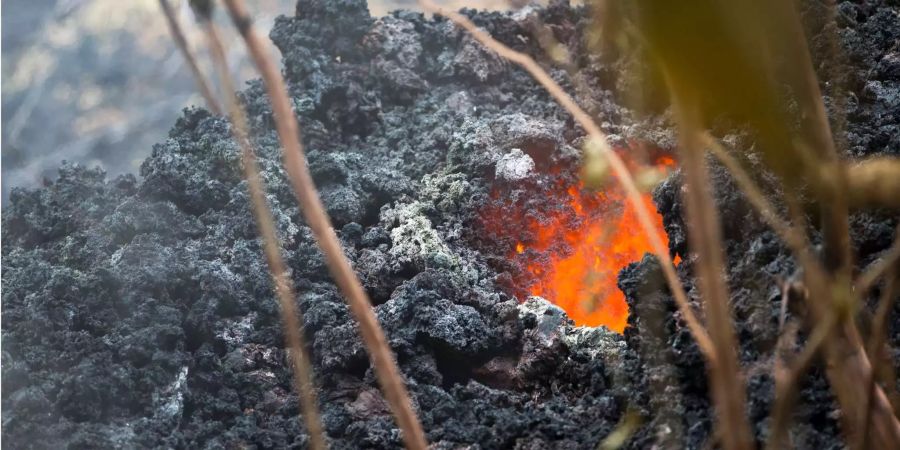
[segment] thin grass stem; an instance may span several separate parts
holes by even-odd
[[[172,7],[168,0],[158,0],[167,20],[172,38],[178,48],[182,54],[190,69],[198,89],[205,100],[208,108],[214,115],[221,115],[222,111],[212,92],[206,79],[199,67],[186,39]]]
[[[327,448],[313,376],[313,370],[303,334],[303,317],[295,303],[296,295],[287,272],[287,268],[281,254],[281,245],[278,238],[273,216],[265,197],[265,186],[260,174],[258,163],[249,138],[246,116],[235,92],[235,87],[230,75],[224,48],[215,24],[208,18],[202,18],[201,23],[206,33],[214,62],[226,95],[226,104],[232,124],[231,131],[241,150],[243,170],[249,189],[251,205],[263,243],[265,256],[275,285],[275,289],[279,302],[286,344],[291,357],[294,385],[299,395],[302,417],[310,437],[310,449],[321,450]]]
[[[263,42],[255,30],[243,0],[225,0],[226,6],[237,29],[243,38],[253,61],[263,78],[273,109],[278,134],[283,149],[283,162],[303,215],[324,255],[331,274],[347,301],[351,312],[359,324],[360,333],[374,366],[376,375],[389,406],[397,421],[406,447],[415,450],[424,450],[428,445],[393,354],[367,295],[345,255],[316,189],[307,165],[298,126],[283,77],[265,49]]]

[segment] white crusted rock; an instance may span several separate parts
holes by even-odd
[[[517,181],[528,177],[533,173],[535,166],[534,160],[529,156],[516,147],[511,151],[500,158],[496,165],[496,177],[502,179],[509,181]]]

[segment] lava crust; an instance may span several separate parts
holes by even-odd
[[[515,275],[526,270],[508,257],[518,231],[487,233],[480,214],[495,201],[494,188],[541,213],[547,179],[575,176],[582,131],[525,72],[489,52],[446,20],[400,11],[379,19],[370,17],[364,0],[299,0],[297,17],[279,19],[270,35],[280,50],[314,179],[346,251],[372,299],[433,448],[594,449],[631,408],[644,418],[628,447],[701,448],[712,436],[705,366],[662,281],[656,261],[649,256],[625,268],[618,278],[631,312],[624,335],[601,328],[576,328],[560,308],[538,298],[526,299]],[[107,179],[102,170],[64,164],[57,180],[37,190],[14,189],[3,211],[2,382],[3,432],[9,445],[25,448],[303,448],[307,442],[285,357],[277,305],[241,176],[239,147],[231,140],[228,121],[201,109],[188,109],[142,166],[140,175]],[[332,448],[399,448],[401,437],[379,389],[355,325],[298,210],[285,176],[271,109],[258,80],[242,91],[268,192],[310,343],[325,430]],[[759,439],[765,439],[773,393],[771,364],[780,300],[778,278],[793,275],[792,257],[752,211],[725,172],[714,165],[713,178],[727,240],[728,277],[748,387],[748,411]],[[842,138],[854,156],[900,151],[900,27],[896,3],[874,0],[839,4],[838,33],[850,66],[840,82],[851,88]],[[464,11],[499,40],[548,64],[534,36],[535,24],[547,24],[582,68],[572,76],[559,69],[551,72],[596,117],[617,143],[644,142],[655,148],[674,150],[672,127],[665,116],[640,119],[621,105],[619,63],[611,57],[586,54],[581,39],[591,14],[556,0],[545,8],[528,8],[512,13]],[[820,367],[805,378],[792,436],[798,448],[842,448],[835,405]],[[684,259],[678,270],[694,299],[677,172],[653,192],[674,254]],[[857,214],[852,221],[860,265],[872,261],[890,245],[896,215]],[[745,137],[733,134],[728,141],[740,149],[753,147]],[[894,349],[900,341],[900,327],[893,326]],[[535,166],[522,169],[526,155]]]

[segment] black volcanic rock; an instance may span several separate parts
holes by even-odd
[[[505,258],[520,230],[511,226],[503,236],[486,233],[482,215],[494,189],[535,215],[548,214],[556,200],[547,187],[560,178],[574,183],[582,131],[525,72],[486,51],[446,20],[403,11],[383,18],[370,18],[363,0],[301,0],[294,18],[280,18],[270,36],[283,54],[285,72],[314,177],[344,247],[374,304],[433,448],[595,448],[631,409],[642,415],[642,425],[628,447],[702,448],[712,430],[704,362],[668,294],[655,260],[648,256],[624,269],[618,281],[633,311],[623,336],[604,329],[575,328],[561,310],[538,298],[529,299],[511,279],[518,269]],[[39,190],[13,189],[2,217],[3,294],[2,419],[4,438],[16,448],[303,448],[307,443],[284,349],[279,314],[227,120],[196,108],[187,110],[142,166],[140,179],[127,175],[108,181],[102,171],[64,164],[58,180]],[[332,448],[399,448],[402,440],[380,391],[350,312],[331,280],[286,179],[270,105],[258,80],[242,92],[276,224],[295,286],[312,355],[325,430]],[[723,169],[714,165],[713,180],[728,241],[728,276],[744,367],[763,367],[771,356],[780,298],[776,280],[796,270],[788,252],[754,214]],[[900,83],[893,44],[900,33],[896,7],[883,2],[841,3],[840,35],[856,81],[843,136],[855,156],[900,150]],[[533,36],[533,21],[540,18],[574,54],[584,50],[578,36],[591,15],[556,1],[548,8],[505,13],[463,11],[498,39],[550,66]],[[578,98],[621,143],[639,139],[672,151],[666,120],[636,121],[615,90],[617,63],[582,55],[580,81],[606,80],[594,93],[578,92]],[[798,447],[841,448],[835,405],[821,371],[816,368],[804,382],[793,436]],[[695,300],[677,174],[658,187],[655,196],[690,296]],[[854,216],[853,232],[860,262],[871,262],[889,246],[897,217],[875,212]],[[774,386],[768,371],[748,373],[749,411],[760,437],[766,436]],[[528,156],[534,170],[496,178],[496,162]],[[561,70],[551,71],[568,87],[576,84]],[[900,344],[900,327],[893,327],[892,342]]]

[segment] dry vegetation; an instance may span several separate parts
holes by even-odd
[[[610,171],[626,191],[651,242],[679,308],[706,360],[717,417],[717,438],[724,449],[747,449],[755,446],[746,412],[744,377],[737,355],[728,289],[722,276],[724,264],[720,219],[709,186],[706,159],[707,150],[726,167],[758,213],[790,249],[804,271],[802,281],[785,285],[785,296],[807,303],[806,347],[797,354],[785,354],[775,363],[776,399],[768,448],[789,447],[788,432],[799,379],[818,356],[825,357],[829,382],[842,409],[842,425],[847,444],[854,448],[900,448],[900,424],[885,389],[895,383],[884,346],[888,314],[896,295],[900,241],[878,262],[855,275],[847,221],[851,208],[899,207],[900,160],[882,158],[854,162],[843,157],[834,141],[798,14],[791,3],[778,0],[729,2],[706,0],[687,10],[681,3],[647,0],[632,2],[607,1],[597,6],[596,26],[620,45],[644,55],[663,83],[674,110],[680,138],[679,153],[684,175],[690,246],[697,257],[697,273],[704,311],[692,311],[663,240],[655,233],[635,178],[607,142],[596,122],[530,57],[502,45],[462,15],[444,9],[429,0],[419,0],[423,8],[450,19],[495,53],[523,67],[568,111],[591,138],[584,150],[585,176],[595,184]],[[308,171],[286,88],[277,67],[263,50],[241,0],[224,2],[264,81],[274,109],[286,169],[302,210],[357,321],[383,390],[409,449],[421,449],[428,446],[391,352],[366,295],[340,247]],[[225,69],[220,71],[235,138],[242,148],[243,162],[255,214],[282,309],[287,344],[295,358],[294,375],[313,449],[326,446],[317,412],[315,391],[293,300],[294,293],[287,278],[247,132],[246,121]],[[712,121],[725,115],[758,135],[768,168],[780,177],[783,197],[772,202],[741,163],[707,131]],[[219,109],[182,36],[165,0],[161,0],[175,39],[186,56],[212,111]],[[212,2],[192,1],[209,36],[210,48],[221,70],[225,65],[221,42],[209,18]],[[856,322],[868,313],[862,305],[871,288],[883,280],[885,288],[872,318],[869,336],[863,336]],[[782,111],[777,85],[791,85],[800,111],[799,129],[789,127],[792,118]],[[821,255],[812,248],[806,216],[811,211],[817,215],[826,240]],[[604,449],[625,442],[630,423],[604,442]],[[792,338],[797,325],[787,326],[782,316],[782,342]]]

